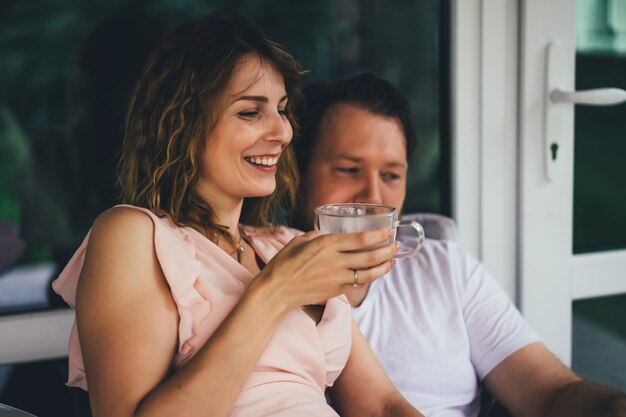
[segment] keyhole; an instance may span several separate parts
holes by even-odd
[[[555,161],[557,157],[558,145],[559,144],[553,143],[552,143],[550,147],[552,160]]]

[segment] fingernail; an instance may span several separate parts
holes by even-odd
[[[388,235],[389,237],[393,237],[395,232],[394,229],[389,229],[388,231]]]
[[[392,259],[391,265],[392,267],[395,266],[396,262],[397,262],[396,259]]]
[[[396,251],[399,250],[401,245],[399,244],[401,243],[396,242],[395,245]]]

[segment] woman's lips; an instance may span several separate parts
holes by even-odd
[[[258,172],[269,173],[274,174],[277,170],[277,163],[280,155],[261,155],[259,156],[245,156],[244,160]]]

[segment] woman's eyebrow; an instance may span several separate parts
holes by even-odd
[[[247,95],[245,96],[241,96],[234,100],[231,104],[236,102],[239,101],[253,101],[257,102],[268,103],[269,101],[268,97],[264,96]],[[279,104],[280,103],[284,101],[289,97],[285,95],[279,100]]]

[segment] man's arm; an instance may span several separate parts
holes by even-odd
[[[626,395],[623,391],[580,378],[565,366],[539,341],[523,347],[509,356],[494,368],[484,379],[485,386],[504,407],[516,417],[578,417],[626,417]]]

